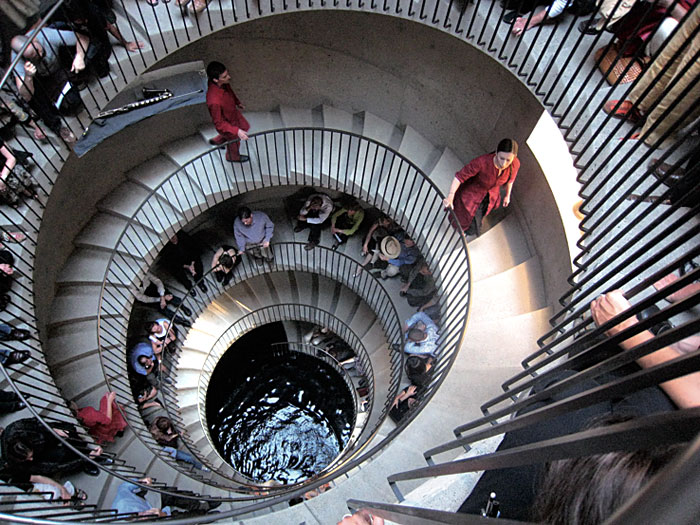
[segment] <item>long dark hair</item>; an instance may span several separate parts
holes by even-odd
[[[683,445],[660,446],[649,450],[622,451],[556,461],[548,464],[542,477],[532,510],[532,520],[555,525],[595,525],[603,522],[617,510],[630,498],[639,493],[643,486],[660,470],[673,459]],[[613,416],[593,425],[598,427],[620,422],[626,419]]]

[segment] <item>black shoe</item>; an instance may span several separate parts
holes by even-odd
[[[649,330],[656,336],[674,327],[666,320],[664,320],[650,327]],[[641,312],[637,314],[637,318],[641,321],[646,320],[661,311],[656,305],[652,305]]]
[[[4,364],[9,366],[10,365],[20,364],[27,360],[30,356],[30,352],[26,350],[15,350],[10,352],[9,356],[5,360]]]
[[[294,229],[294,233],[298,233],[304,230],[305,228],[306,227],[297,225]]]
[[[240,155],[240,158],[236,160],[234,160],[226,159],[230,162],[235,163],[242,163],[247,162],[249,161],[249,157],[246,155]]]
[[[83,469],[83,471],[87,474],[91,476],[98,476],[100,472],[100,469],[94,465],[90,463],[86,463]]]
[[[255,257],[255,261],[257,265],[262,265],[264,264],[264,260],[263,258]]]
[[[503,22],[507,24],[513,24],[515,21],[520,15],[517,11],[512,11],[510,12],[505,14],[503,18]]]
[[[592,20],[587,20],[583,21],[578,25],[578,29],[582,34],[589,35],[595,35],[600,33],[603,31],[596,28],[598,22],[597,18]]]
[[[274,257],[268,257],[264,259],[266,260],[265,261],[270,264],[272,264],[274,261]]]
[[[30,337],[30,333],[28,330],[22,329],[13,328],[9,336],[11,340],[22,341],[26,340]]]
[[[179,324],[186,327],[191,327],[192,323],[188,320],[179,316],[175,316],[174,320],[176,324]]]
[[[198,285],[198,286],[202,293],[207,293],[208,291],[208,289],[206,285],[202,282],[201,281]]]
[[[194,287],[192,288],[190,288],[189,293],[194,299],[197,295],[197,293]]]
[[[185,316],[190,317],[192,316],[192,311],[186,306],[181,304],[180,309],[184,314]]]
[[[317,243],[313,242],[308,242],[304,247],[304,248],[306,251],[310,251],[314,249],[317,245]]]

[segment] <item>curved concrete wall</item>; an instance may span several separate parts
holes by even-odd
[[[464,160],[493,149],[500,138],[511,135],[524,143],[542,113],[542,107],[520,80],[483,52],[443,32],[399,18],[354,12],[308,12],[270,17],[228,28],[171,54],[154,67],[195,60],[219,59],[227,63],[234,77],[233,85],[249,110],[269,110],[281,105],[310,108],[325,103],[353,112],[367,110],[393,123],[412,126],[432,143],[447,146]],[[36,273],[39,319],[46,319],[44,314],[51,303],[56,275],[72,250],[72,240],[93,213],[96,203],[124,179],[123,173],[157,153],[160,145],[176,137],[190,134],[209,119],[205,106],[199,106],[154,117],[123,131],[79,160],[71,156],[54,188],[43,221],[37,259],[52,261]],[[537,224],[559,225],[560,221],[553,197],[542,177],[539,166],[531,156],[524,153],[521,174],[513,197],[518,204],[520,188],[537,188],[537,215],[529,218],[530,206],[519,206],[536,235]],[[550,228],[545,242],[533,243],[534,250],[540,255],[545,275],[566,275],[566,257],[552,257],[552,246],[566,246],[563,228]],[[554,284],[548,286],[548,302],[552,303],[556,292]],[[80,194],[80,205],[75,205],[76,194]],[[531,202],[529,191],[524,201]]]

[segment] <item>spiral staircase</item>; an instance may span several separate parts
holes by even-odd
[[[42,401],[6,420],[33,414],[73,420],[64,400],[95,406],[106,387],[117,392],[131,427],[108,451],[116,461],[95,480],[73,475],[77,486],[100,487],[89,491],[93,509],[108,509],[119,484],[137,473],[154,477],[157,489],[200,497],[223,498],[222,512],[235,511],[249,523],[333,523],[346,511],[348,498],[394,501],[413,491],[407,500],[424,503],[425,489],[418,481],[402,483],[400,489],[387,483],[387,473],[425,467],[424,450],[451,438],[454,427],[482,416],[481,401],[501,395],[503,384],[523,370],[517,363],[539,352],[537,338],[549,330],[558,284],[552,282],[552,258],[532,216],[523,213],[516,183],[515,204],[494,219],[482,236],[469,242],[469,258],[431,243],[449,229],[435,222],[440,201],[428,197],[434,188],[446,194],[455,172],[483,145],[471,144],[459,153],[430,139],[441,136],[432,122],[424,124],[431,138],[399,115],[393,123],[370,111],[350,111],[328,104],[297,107],[282,103],[276,110],[245,112],[255,134],[247,146],[263,177],[256,178],[250,169],[229,166],[207,142],[216,132],[191,112],[171,115],[165,138],[135,156],[148,157],[135,167],[85,189],[86,202],[95,202],[56,242],[68,256],[63,263],[38,275],[32,265],[36,246],[57,233],[40,220],[47,210],[54,217],[59,207],[79,204],[63,192],[29,202],[26,208],[2,211],[5,230],[20,228],[28,234],[26,242],[9,246],[19,260],[9,315],[41,329],[41,341],[5,343],[11,347],[41,349],[47,363],[38,358],[10,371],[13,382],[23,392],[41,391]],[[402,431],[375,411],[367,415],[367,440],[357,452],[364,458],[333,478],[331,491],[295,506],[286,504],[288,493],[267,501],[233,486],[225,472],[203,472],[184,467],[159,450],[129,398],[124,352],[131,301],[128,289],[153,263],[169,236],[183,227],[211,241],[203,259],[206,265],[218,242],[230,240],[231,231],[216,217],[214,207],[231,217],[226,201],[263,209],[274,219],[278,268],[263,274],[245,264],[230,290],[210,286],[210,293],[193,301],[198,317],[178,353],[175,384],[168,391],[172,414],[188,445],[209,465],[220,460],[211,448],[201,424],[202,380],[211,342],[251,311],[289,304],[316,309],[341,320],[369,353],[376,384],[375,407],[385,407],[401,384],[391,357],[397,330],[372,307],[375,296],[361,296],[368,290],[319,271],[330,241],[324,236],[316,258],[302,263],[296,254],[306,234],[295,234],[279,203],[287,187],[305,186],[348,193],[396,218],[416,238],[444,293],[460,288],[463,298],[443,302],[441,312],[451,337],[446,360],[438,364],[434,387]],[[208,41],[199,38],[230,24],[295,9],[286,2],[250,5],[246,2],[219,3],[198,17],[179,17],[170,8],[160,13],[139,3],[123,1],[117,7],[119,25],[149,45],[135,56],[115,49],[110,80],[91,87],[85,112],[73,127],[84,127],[91,115],[159,59],[162,66],[201,51]],[[401,18],[426,20],[446,33],[460,29],[466,11],[449,2],[425,3],[401,7],[363,3],[352,8],[363,12],[382,8]],[[48,194],[65,160],[64,177],[82,166],[60,143],[51,145],[36,152],[37,179]],[[445,499],[444,508],[454,508],[478,477],[462,476],[444,484],[430,499]],[[399,282],[378,284],[392,302],[394,325],[414,313],[398,295]],[[429,183],[395,201],[393,193],[408,172],[418,180],[421,172]],[[63,509],[29,508],[24,504],[23,516],[71,516]],[[357,264],[360,259],[359,239],[354,239],[337,255]],[[498,438],[474,445],[467,454],[486,453],[497,447]],[[389,150],[398,164],[372,164],[381,149]],[[3,501],[21,510],[24,496],[9,492]],[[367,182],[348,166],[369,166]],[[88,508],[84,515],[109,519],[112,514]],[[41,279],[42,299],[33,298],[34,280]],[[338,138],[336,157],[332,141],[306,140],[318,136]],[[17,142],[31,151],[34,147],[20,131]],[[444,460],[462,457],[463,450],[453,450]],[[456,270],[455,261],[465,262],[461,278]],[[488,47],[502,38],[493,30]],[[181,178],[176,185],[167,185],[176,172]],[[562,37],[551,28],[544,29],[554,39]],[[522,64],[534,63],[528,51]],[[468,308],[469,331],[463,331]]]

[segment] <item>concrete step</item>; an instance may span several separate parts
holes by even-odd
[[[507,317],[538,310],[546,306],[539,262],[536,258],[530,258],[524,262],[500,273],[472,283],[472,309],[470,313],[470,324],[497,317]]]
[[[522,234],[522,227],[518,220],[517,215],[509,213],[504,220],[500,222],[481,236],[469,242],[469,252],[472,265],[472,280],[478,281],[497,274],[528,260],[532,257],[526,238]]]

